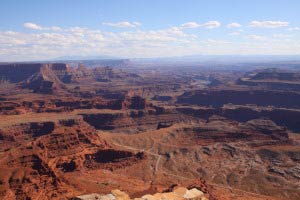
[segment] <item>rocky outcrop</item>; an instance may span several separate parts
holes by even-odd
[[[169,101],[173,99],[171,98],[173,97],[169,96],[156,95],[151,99],[158,101]]]
[[[147,130],[154,130],[168,126],[170,126],[176,123],[181,122],[188,121],[192,120],[192,117],[182,115],[173,113],[167,114],[161,114],[157,115],[154,113],[149,114],[140,110],[136,110],[138,111],[122,112],[103,113],[95,114],[82,114],[84,121],[91,125],[97,129],[101,130],[105,130],[114,132],[135,133],[141,132]]]
[[[273,121],[277,124],[281,126],[283,126],[293,131],[298,132],[300,131],[300,123],[299,116],[300,118],[300,113],[298,110],[280,109],[268,109],[256,110],[251,108],[243,107],[239,107],[235,109],[223,109],[223,116],[234,120],[242,121],[246,121],[258,118],[267,118]]]
[[[198,126],[188,127],[184,127],[184,132],[192,137],[194,141],[205,142],[203,143],[221,142],[228,141],[226,142],[241,141],[247,142],[256,141],[265,144],[264,141],[267,141],[275,144],[277,141],[279,144],[290,143],[288,132],[286,129],[277,125],[273,122],[269,120],[265,119],[257,119],[248,121],[244,123],[241,123],[218,116],[212,115],[214,116],[210,117],[206,123],[200,124]]]
[[[87,67],[72,68],[64,63],[20,63],[16,64],[6,64],[0,65],[0,82],[20,83],[22,88],[27,88],[31,90],[36,93],[50,94],[60,89],[65,89],[64,84],[86,82],[108,82],[112,80],[125,79],[134,79],[139,77],[134,74],[127,73],[120,70],[107,67],[85,68]]]
[[[30,112],[43,113],[41,112],[51,113],[55,113],[72,111],[78,109],[86,109],[84,110],[93,109],[101,109],[122,110],[122,105],[123,99],[114,99],[110,100],[97,97],[92,97],[88,99],[84,99],[75,97],[68,97],[59,99],[56,97],[51,99],[43,99],[45,100],[40,99],[21,101],[4,101],[0,102],[0,114],[11,115],[21,114],[23,113]]]
[[[238,86],[239,85],[244,85],[249,86],[262,87],[274,90],[291,91],[291,92],[295,91],[299,92],[300,90],[300,81],[294,83],[292,82],[273,81],[267,80],[268,81],[260,80],[251,80],[246,78],[242,78],[237,81]]]
[[[139,198],[135,198],[132,200],[206,200],[210,199],[206,197],[202,191],[195,188],[188,189],[183,187],[175,187],[173,191],[160,193],[152,194],[153,195],[149,194],[143,196]],[[95,194],[90,194],[78,196],[75,198],[72,199],[74,200],[89,200],[93,199],[114,200],[131,200],[131,199],[128,194],[119,190],[112,190],[110,194],[103,195],[94,193]]]
[[[78,186],[64,176],[72,173],[71,177],[76,177],[73,173],[83,170],[83,176],[90,176],[86,171],[123,169],[141,162],[141,161],[146,160],[146,156],[143,152],[135,153],[128,151],[114,149],[101,137],[97,133],[91,126],[80,120],[69,120],[65,119],[55,123],[51,122],[33,122],[26,124],[15,125],[13,130],[11,126],[4,130],[0,130],[0,143],[5,142],[7,145],[10,134],[15,136],[15,145],[10,146],[6,149],[2,144],[0,152],[8,151],[8,155],[0,158],[0,199],[69,199],[68,196],[76,194],[83,189],[79,187],[75,190],[73,189]]]
[[[5,80],[12,83],[17,83],[25,80],[29,78],[33,75],[39,72],[40,72],[41,69],[43,65],[38,63],[34,64],[33,63],[29,64],[25,63],[19,63],[17,64],[4,64],[0,65],[0,80]]]
[[[101,114],[83,114],[83,119],[88,123],[93,126],[97,129],[110,130],[114,129],[114,127],[115,127],[113,122],[117,119],[119,119],[123,117],[123,114],[121,113],[105,113]]]
[[[18,114],[18,108],[22,107],[21,106],[19,103],[8,101],[2,101],[4,102],[0,102],[0,113],[3,114]]]
[[[127,73],[121,70],[112,68],[110,67],[103,67],[89,68],[82,65],[77,68],[73,68],[73,70],[69,73],[70,75],[71,82],[76,83],[91,81],[96,82],[110,82],[117,79],[134,79],[139,77],[139,76],[135,74]]]
[[[285,127],[290,130],[296,132],[300,131],[300,110],[284,109],[279,109],[275,108],[269,109],[258,109],[254,106],[255,107],[234,106],[234,108],[225,108],[227,107],[219,108],[197,108],[197,109],[190,107],[179,107],[175,109],[179,112],[199,118],[206,119],[214,115],[217,115],[241,122],[245,122],[250,120],[262,118],[269,119],[279,125]]]
[[[289,71],[285,71],[274,68],[272,70],[272,68],[270,69],[260,70],[257,72],[250,73],[247,77],[248,77],[252,80],[267,80],[286,81],[291,81],[289,82],[296,81],[300,81],[300,73],[298,72]]]
[[[57,197],[58,193],[59,193],[61,188],[61,184],[60,180],[49,166],[39,155],[26,151],[20,156],[14,156],[9,160],[7,164],[8,170],[6,170],[7,174],[5,176],[5,185],[9,188],[8,192],[4,194],[3,199],[32,199],[36,198],[49,199]],[[4,165],[0,167],[6,167]]]
[[[40,77],[35,78],[37,79],[32,80],[27,84],[22,87],[27,88],[34,90],[33,91],[34,93],[51,94],[53,93],[53,86],[54,82],[50,81],[44,80]]]
[[[69,161],[61,161],[61,160],[56,164],[56,168],[60,168],[63,172],[72,172],[76,170],[77,166],[76,162],[73,159]]]
[[[274,69],[265,69],[267,70],[262,70],[257,72],[253,72],[245,75],[247,76],[240,78],[237,82],[237,84],[242,85],[261,87],[262,87],[275,90],[294,91],[300,91],[300,73],[298,72],[285,71]]]
[[[4,127],[1,131],[4,138],[11,139],[14,141],[18,141],[19,140],[21,141],[25,139],[26,138],[34,138],[38,137],[52,133],[55,128],[55,123],[53,122],[49,122],[45,121],[47,122],[33,122],[20,124],[8,127]]]
[[[68,73],[68,67],[66,64],[60,63],[47,64],[39,63],[18,63],[16,64],[8,64],[0,65],[0,80],[5,80],[12,83],[27,82],[27,84],[24,83],[24,87],[28,86],[31,89],[37,90],[37,93],[40,89],[42,92],[44,87],[45,91],[52,87],[51,82],[55,84],[56,80],[57,79],[62,82],[66,83],[70,82],[70,76]]]
[[[96,153],[92,154],[86,154],[85,157],[84,166],[88,168],[95,169],[100,168],[112,170],[132,165],[146,158],[146,155],[142,152],[137,153],[135,154],[131,152],[125,151],[120,151],[112,149],[104,149],[102,150],[98,150]]]
[[[36,73],[31,75],[28,79],[24,80],[21,84],[23,88],[27,88],[33,90],[33,92],[38,93],[43,93],[48,94],[53,93],[54,90],[65,88],[64,87],[63,83],[70,83],[70,76],[68,73],[68,66],[65,64],[59,63],[56,63],[52,64],[43,64],[39,71],[39,72]]]
[[[146,102],[145,98],[141,98],[143,97],[136,95],[132,95],[134,96],[126,96],[122,107],[125,108],[130,109],[134,109],[141,110],[146,109]]]
[[[183,95],[179,96],[177,102],[183,104],[194,104],[198,105],[205,106],[221,107],[226,104],[233,104],[237,105],[254,104],[260,106],[271,106],[287,108],[300,108],[300,94],[293,92],[286,92],[262,90],[253,90],[255,91],[249,90],[197,90],[199,91],[185,92]]]

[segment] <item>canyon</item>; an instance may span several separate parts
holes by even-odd
[[[299,71],[271,69],[247,70],[242,71],[206,70],[199,68],[172,69],[128,67],[128,62],[113,62],[113,66],[97,66],[97,62],[88,61],[77,64],[71,63],[0,63],[0,198],[5,200],[64,199],[188,199],[215,200],[261,200],[300,199],[300,110]]]

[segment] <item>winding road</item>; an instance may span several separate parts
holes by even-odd
[[[157,160],[155,165],[154,174],[156,174],[158,170],[159,166],[159,162],[160,162],[162,156],[158,154],[154,153],[150,151],[149,150],[153,148],[151,148],[148,150],[141,149],[136,148],[129,146],[123,145],[113,142],[114,145],[117,146],[125,148],[136,151],[140,151],[145,152],[151,155],[156,156],[157,156]],[[268,196],[264,195],[250,192],[234,188],[228,186],[224,186],[219,184],[212,183],[208,183],[209,185],[226,189],[229,189],[232,193],[233,191],[245,193],[253,196],[262,197],[268,197],[265,199],[271,198]],[[172,174],[161,170],[161,172],[169,176],[171,176],[188,180],[195,180],[195,178],[191,178],[183,176]]]

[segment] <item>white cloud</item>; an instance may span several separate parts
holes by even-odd
[[[175,53],[174,48],[181,47],[194,43],[197,38],[194,34],[185,34],[179,27],[173,27],[165,29],[145,31],[136,30],[132,31],[114,32],[105,31],[90,29],[82,27],[70,27],[57,32],[43,29],[38,32],[14,32],[12,31],[0,32],[0,59],[4,60],[20,60],[20,58],[27,60],[38,59],[45,59],[53,57],[58,57],[62,55],[93,55],[97,54],[129,56],[159,56],[167,52],[167,54],[171,55]]]
[[[283,34],[273,34],[273,38],[289,38],[293,37],[293,35]]]
[[[141,25],[141,23],[137,22],[133,22],[124,21],[115,23],[108,22],[104,22],[101,24],[114,27],[123,28],[134,28]]]
[[[42,30],[42,27],[34,23],[28,22],[26,23],[23,24],[23,25],[25,28],[37,30]]]
[[[262,41],[266,39],[266,37],[264,36],[258,35],[252,34],[254,35],[248,35],[247,37],[248,39]]]
[[[23,24],[24,27],[29,29],[38,30],[50,30],[55,31],[59,31],[63,30],[61,28],[57,26],[47,27],[43,27],[37,24],[31,22],[27,22]]]
[[[270,47],[274,46],[278,44],[289,45],[291,45],[292,42],[296,43],[299,41],[293,40],[292,39],[293,35],[283,34],[264,35],[257,35],[253,34],[251,35],[247,35],[245,38],[253,41],[250,42],[259,42],[262,46],[266,45]]]
[[[268,28],[276,28],[289,26],[289,22],[281,21],[254,21],[250,22],[250,27]]]
[[[300,29],[300,27],[293,27],[288,29],[290,31],[299,31]]]
[[[287,35],[274,33],[267,36],[261,35],[246,35],[242,37],[237,37],[242,40],[231,40],[225,41],[223,36],[208,39],[186,32],[181,26],[155,30],[141,30],[133,29],[117,32],[86,28],[87,27],[71,27],[63,29],[59,28],[55,30],[55,26],[51,27],[46,27],[38,25],[34,26],[26,24],[29,27],[34,28],[39,31],[22,32],[10,31],[0,31],[0,59],[3,61],[11,61],[48,59],[65,55],[107,55],[129,57],[144,57],[173,56],[193,54],[291,54],[300,54],[300,42],[292,37],[286,39]],[[206,26],[197,23],[199,28],[218,27],[218,23],[210,23]],[[242,29],[234,29],[230,35],[237,35],[243,31]],[[193,27],[191,24],[187,27]]]
[[[221,26],[221,23],[218,21],[211,21],[207,22],[201,25],[201,27],[207,28],[210,29],[217,28]]]
[[[202,42],[206,43],[204,44],[211,45],[222,45],[223,43],[223,45],[227,44],[231,44],[231,42],[222,40],[209,39]]]
[[[221,23],[217,21],[209,21],[203,24],[200,24],[196,22],[189,22],[182,24],[181,24],[179,28],[184,29],[192,28],[196,28],[201,27],[210,29],[217,28],[222,25],[221,24]]]
[[[55,31],[61,31],[62,29],[60,27],[56,26],[53,26],[47,29]]]
[[[141,26],[143,24],[139,22],[132,22],[133,25],[137,26]]]
[[[201,25],[196,22],[188,22],[183,24],[179,27],[184,28],[196,28],[201,27],[199,26]]]
[[[242,26],[241,24],[234,22],[233,22],[229,24],[228,23],[227,28],[238,28]]]
[[[241,32],[237,31],[235,32],[229,33],[229,35],[233,36],[237,36],[241,34]]]

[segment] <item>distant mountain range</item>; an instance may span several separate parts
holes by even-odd
[[[90,56],[74,55],[69,56],[64,56],[52,58],[45,60],[33,60],[10,62],[0,62],[1,63],[48,63],[59,62],[82,61],[100,61],[125,60],[135,64],[159,64],[157,63],[164,64],[205,64],[209,63],[222,64],[232,64],[249,63],[282,62],[300,62],[300,55],[187,55],[183,56],[161,57],[140,58],[136,57],[127,57],[104,55],[94,55]]]
[[[105,55],[93,56],[79,56],[73,55],[71,56],[64,56],[51,59],[51,60],[55,61],[59,61],[74,60],[97,60],[114,59],[119,59],[121,58],[110,56]]]
[[[247,69],[266,68],[274,67],[279,68],[300,69],[300,55],[191,55],[183,56],[165,57],[143,58],[126,58],[103,55],[93,56],[78,56],[74,55],[72,56],[64,56],[42,61],[20,62],[16,63],[53,63],[57,62],[62,63],[66,63],[72,66],[76,67],[82,64],[88,67],[92,67],[107,66],[119,68],[127,68],[125,69],[133,68],[162,67],[168,68],[171,67],[201,67],[209,69],[213,68],[218,69],[243,70]]]
[[[143,62],[149,62],[147,61],[156,62],[236,62],[254,62],[285,61],[300,61],[300,55],[188,55],[186,56],[165,57],[155,58],[137,58],[131,59],[132,61]]]
[[[141,58],[133,58],[127,57],[129,58],[110,56],[106,55],[90,56],[78,56],[75,55],[71,56],[64,56],[51,59],[50,61],[62,61],[73,60],[71,61],[80,60],[126,60],[130,60],[134,62],[251,62],[256,61],[254,62],[275,61],[300,61],[300,55],[188,55],[184,56],[164,57]]]

